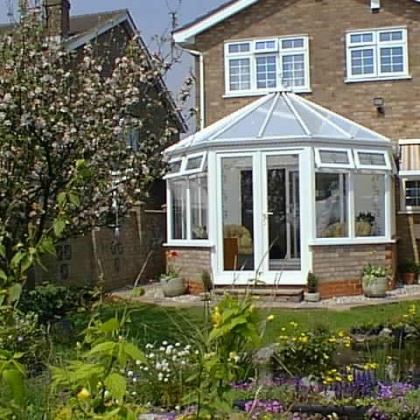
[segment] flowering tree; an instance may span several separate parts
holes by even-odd
[[[128,209],[134,200],[144,198],[148,185],[163,172],[160,151],[170,143],[176,130],[173,117],[163,118],[157,125],[156,116],[167,115],[165,92],[158,89],[163,73],[169,66],[159,59],[147,53],[136,38],[131,41],[124,55],[116,60],[108,74],[104,70],[104,62],[88,44],[82,54],[66,49],[65,45],[47,38],[42,22],[35,15],[25,15],[16,27],[0,39],[0,244],[0,267],[6,274],[11,260],[22,246],[27,252],[42,243],[50,250],[55,238],[82,232],[105,222],[107,213],[118,204],[120,212]],[[127,145],[127,139],[134,129],[139,131],[140,144]],[[45,242],[47,236],[54,240]]]

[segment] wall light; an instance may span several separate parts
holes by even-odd
[[[373,100],[373,105],[377,108],[377,112],[380,114],[384,114],[385,113],[384,104],[384,99],[381,97],[375,97]]]

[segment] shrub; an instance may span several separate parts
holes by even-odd
[[[46,282],[32,289],[24,289],[21,296],[18,307],[23,313],[33,312],[37,313],[39,322],[43,324],[52,322],[64,317],[70,312],[77,310],[86,309],[95,298],[98,293],[88,287],[68,287]]]

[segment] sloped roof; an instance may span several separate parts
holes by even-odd
[[[194,20],[194,21],[182,26],[175,31],[174,30],[173,37],[175,42],[181,44],[193,43],[194,39],[194,36],[237,13],[259,1],[257,0],[232,0],[227,2]]]
[[[173,154],[184,152],[188,149],[204,148],[219,145],[230,146],[234,148],[246,146],[249,144],[258,145],[270,144],[274,143],[279,146],[296,142],[332,142],[336,145],[343,145],[351,147],[352,143],[363,143],[374,146],[391,147],[391,140],[369,129],[323,107],[290,92],[283,91],[267,95],[261,98],[168,148],[166,152]]]

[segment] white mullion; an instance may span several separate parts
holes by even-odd
[[[184,198],[185,202],[183,208],[184,206],[184,213],[186,216],[186,239],[190,241],[192,237],[191,232],[191,211],[190,190],[190,179],[186,179],[186,189]]]
[[[351,238],[355,238],[355,196],[354,192],[355,192],[354,172],[347,173],[347,191],[348,195],[347,206],[348,230],[348,234],[347,237]]]
[[[171,185],[169,181],[166,181],[166,200],[167,204],[166,209],[167,231],[167,241],[169,241],[173,240],[173,224],[172,217],[173,199],[173,195],[171,189]]]
[[[393,208],[392,201],[392,191],[391,184],[392,186],[391,178],[389,174],[385,174],[383,180],[385,188],[385,195],[384,199],[385,203],[384,207],[385,215],[385,229],[384,236],[391,239],[392,233],[392,214],[395,213],[390,210]]]

